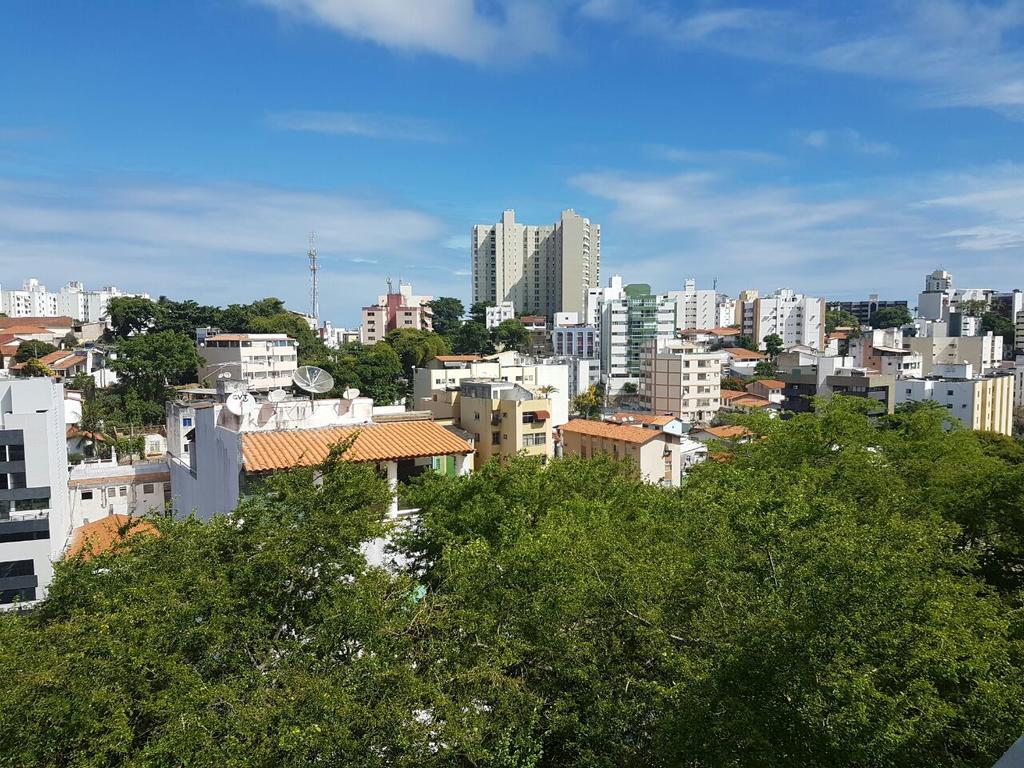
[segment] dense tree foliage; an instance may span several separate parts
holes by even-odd
[[[349,344],[332,353],[323,366],[335,378],[335,387],[332,396],[340,396],[345,389],[352,387],[359,389],[361,394],[371,398],[378,404],[390,404],[402,399],[406,395],[401,361],[391,344],[364,345],[358,344]]]
[[[996,336],[1001,336],[1003,339],[1004,350],[1011,350],[1015,348],[1015,323],[1002,315],[989,311],[982,314],[981,329],[982,333],[992,332]]]
[[[470,321],[486,326],[486,309],[495,306],[494,301],[479,301],[472,304],[469,311],[469,317]]]
[[[50,377],[54,376],[54,371],[48,366],[36,358],[29,358],[23,365],[19,373],[24,377]]]
[[[414,368],[423,366],[427,362],[438,355],[451,353],[451,349],[445,338],[435,332],[416,329],[396,329],[389,332],[385,338],[385,343],[392,347],[397,354],[401,362],[403,373],[407,381],[411,381]]]
[[[409,565],[388,572],[367,567],[359,545],[383,532],[386,488],[372,468],[335,461],[269,479],[232,515],[210,521],[158,519],[160,537],[133,538],[121,552],[61,564],[48,601],[36,613],[0,615],[0,765],[554,766],[989,767],[1024,728],[1019,579],[1024,469],[1004,443],[945,426],[939,409],[921,408],[872,423],[855,400],[838,399],[786,422],[753,415],[746,422],[760,438],[694,470],[681,490],[640,483],[633,466],[606,458],[496,463],[465,479],[426,475],[403,493],[422,513],[418,524],[391,537]]]
[[[586,419],[595,419],[600,416],[604,403],[604,392],[596,386],[590,386],[588,389],[580,393],[572,399],[570,404],[572,413]]]
[[[473,320],[464,323],[452,336],[452,347],[454,352],[458,354],[491,354],[495,351],[492,334],[484,324]]]
[[[830,310],[826,312],[825,326],[826,333],[831,333],[840,327],[860,330],[861,324],[857,317],[848,311],[838,310]]]
[[[57,347],[49,343],[38,340],[25,340],[20,343],[13,358],[15,362],[25,362],[32,359],[37,359],[56,351]]]
[[[880,308],[870,316],[870,326],[875,329],[896,328],[912,323],[913,319],[908,309],[903,306],[895,306]]]
[[[782,338],[777,334],[769,334],[762,339],[765,345],[765,352],[773,362],[784,349],[784,343]]]
[[[500,345],[505,350],[515,350],[521,352],[527,352],[530,342],[530,333],[519,319],[508,319],[497,325],[492,332],[492,337],[495,344]]]
[[[446,336],[457,330],[462,322],[465,309],[462,301],[452,297],[439,297],[429,301],[428,305],[432,311],[432,326],[434,331],[442,335]]]

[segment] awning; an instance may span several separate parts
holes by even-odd
[[[546,420],[550,419],[550,413],[545,410],[539,410],[534,412],[535,418],[539,420]]]

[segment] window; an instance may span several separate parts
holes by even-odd
[[[947,395],[949,396],[953,396],[954,394],[954,390],[952,389],[948,389],[947,391]]]
[[[10,488],[15,489],[21,489],[26,487],[26,473],[22,472],[10,473]]]
[[[89,490],[90,491],[81,491],[81,499],[84,501],[91,501],[93,498],[93,491]]]
[[[154,491],[154,484],[143,484],[143,493],[148,494],[152,494]]]
[[[0,579],[34,575],[34,569],[33,560],[28,559],[23,560],[0,562]]]
[[[10,445],[7,449],[7,461],[24,461],[25,458],[24,445]]]
[[[492,445],[500,445],[501,441],[501,435],[497,432],[492,432]]]
[[[182,427],[193,427],[193,419],[190,417],[182,417]]]

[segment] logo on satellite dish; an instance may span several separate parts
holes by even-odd
[[[235,416],[241,416],[255,404],[255,399],[247,392],[234,392],[226,398],[225,403],[226,409]]]
[[[318,367],[312,366],[302,366],[297,369],[292,376],[292,380],[295,385],[301,389],[312,394],[322,394],[331,390],[334,386],[334,380],[332,376],[324,370]]]

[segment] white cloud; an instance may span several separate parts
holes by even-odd
[[[183,185],[159,182],[131,183],[101,181],[78,186],[60,182],[27,182],[0,178],[0,274],[6,283],[34,275],[56,285],[77,278],[92,284],[114,283],[124,288],[220,303],[276,294],[300,307],[306,304],[308,273],[305,256],[309,231],[317,231],[323,274],[359,281],[359,265],[367,265],[378,283],[376,262],[435,247],[447,228],[432,215],[379,201],[336,194],[227,183]],[[364,295],[350,288],[321,298],[325,309],[347,311],[365,301]]]
[[[958,282],[1008,288],[1024,287],[1024,183],[1018,167],[995,167],[968,174],[935,174],[918,178],[863,181],[855,186],[776,184],[749,186],[724,173],[698,172],[644,177],[610,171],[582,174],[570,180],[577,188],[612,206],[603,228],[602,273],[625,270],[626,280],[641,280],[664,289],[676,286],[684,275],[694,274],[705,284],[718,277],[720,288],[733,292],[749,287],[769,289],[785,286],[839,298],[877,292],[910,298],[918,292],[922,276],[940,263],[958,274]]]
[[[830,147],[836,147],[860,154],[874,156],[889,156],[897,154],[896,148],[889,143],[867,139],[857,130],[850,128],[845,128],[833,131],[821,129],[795,133],[795,138],[799,143],[811,148],[820,150]]]
[[[728,163],[737,164],[774,165],[786,162],[783,157],[774,153],[757,150],[735,149],[701,150],[693,150],[662,145],[649,145],[646,149],[650,155],[666,161],[699,165]]]
[[[1024,2],[1017,0],[989,3],[969,3],[956,0],[911,0],[903,3],[825,4],[820,7],[834,11],[830,17],[803,15],[792,11],[722,8],[689,14],[665,12],[661,6],[633,0],[591,2],[583,6],[583,13],[594,20],[627,25],[640,34],[658,37],[679,45],[706,47],[729,55],[793,64],[849,74],[882,78],[914,85],[919,88],[919,103],[932,106],[965,106],[995,109],[1012,116],[1024,118],[1024,55],[1018,43],[1024,24]]]
[[[441,127],[429,120],[419,118],[362,113],[319,111],[288,111],[269,114],[267,120],[270,126],[281,130],[320,133],[332,135],[346,135],[377,139],[384,139],[439,143],[447,141],[448,137]]]
[[[552,4],[534,0],[498,0],[489,4],[490,13],[482,12],[475,0],[256,0],[261,3],[286,14],[320,23],[351,37],[371,41],[395,50],[432,53],[476,63],[522,59],[555,52],[558,42],[557,27]]]

